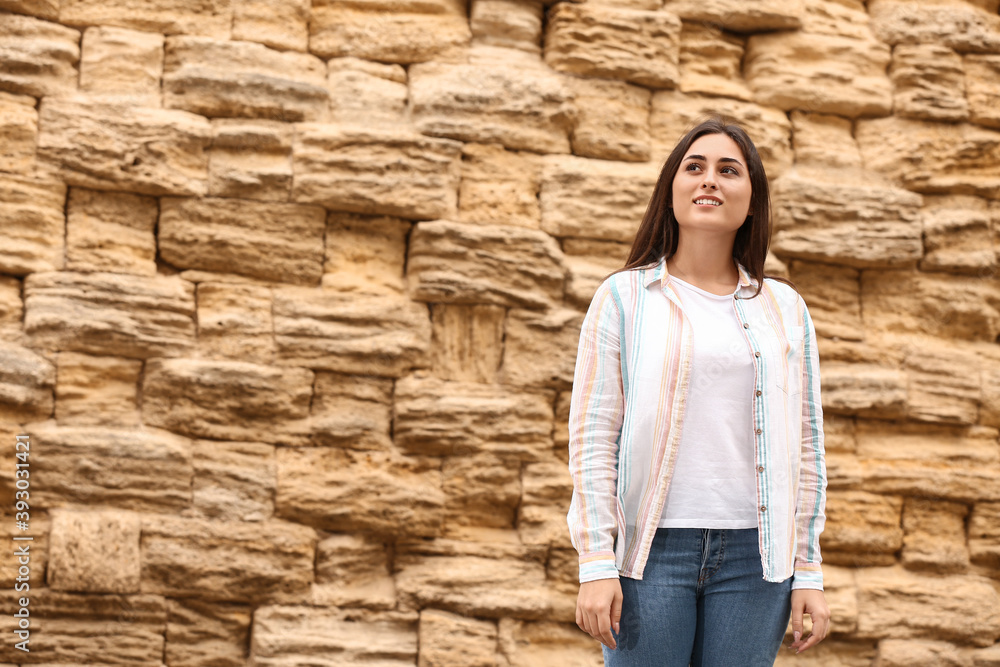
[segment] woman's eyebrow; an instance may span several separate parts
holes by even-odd
[[[692,154],[683,159],[686,161],[689,160],[696,160],[707,161],[705,156],[694,154]],[[738,159],[730,157],[723,157],[719,158],[719,162],[731,162],[744,166]]]

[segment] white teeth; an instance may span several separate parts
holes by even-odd
[[[694,201],[697,204],[708,204],[717,206],[721,205],[721,202],[709,199],[698,199]]]

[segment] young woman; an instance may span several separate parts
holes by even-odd
[[[570,411],[570,468],[575,487],[568,519],[573,544],[581,555],[576,624],[604,644],[605,666],[772,666],[791,615],[795,652],[811,648],[827,635],[830,614],[823,595],[818,536],[823,531],[826,482],[818,358],[814,328],[804,301],[787,282],[763,276],[770,232],[768,183],[758,152],[743,128],[715,117],[688,131],[666,160],[624,268],[599,286],[582,326]],[[812,632],[803,638],[803,613],[811,616]]]

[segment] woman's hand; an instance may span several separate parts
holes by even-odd
[[[611,631],[619,632],[623,598],[621,586],[618,578],[612,579],[601,579],[581,584],[576,609],[576,622],[578,626],[603,644],[613,649],[617,646]]]
[[[791,646],[798,653],[807,650],[821,641],[826,637],[829,631],[830,613],[823,591],[811,589],[794,589],[791,594],[791,615],[794,641]],[[807,638],[802,638],[804,613],[809,614],[812,621],[812,630]]]

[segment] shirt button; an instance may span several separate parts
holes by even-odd
[[[762,429],[758,428],[759,429],[756,429],[755,433],[758,435],[762,434]]]
[[[760,353],[759,351],[755,351],[754,355],[756,356],[754,357],[760,357]]]
[[[760,396],[762,395],[762,391],[760,390],[756,390],[755,395],[759,397]]]
[[[762,505],[759,509],[761,513],[762,512],[766,512],[767,507]]]
[[[764,467],[762,466],[758,466],[757,468],[757,472],[759,473],[763,473],[764,471]]]
[[[743,326],[746,329],[750,328],[748,323],[744,323]]]

